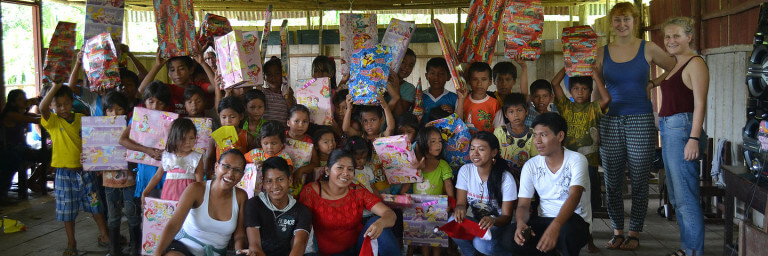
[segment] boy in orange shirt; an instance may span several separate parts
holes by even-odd
[[[486,93],[487,89],[491,85],[492,69],[487,63],[481,62],[475,62],[470,65],[468,70],[466,79],[471,88],[471,94],[464,91],[458,91],[459,98],[457,102],[456,110],[457,116],[463,118],[468,127],[477,129],[477,131],[484,131],[493,132],[494,128],[494,119],[497,113],[500,109],[498,101]]]

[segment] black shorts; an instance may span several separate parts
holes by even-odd
[[[186,256],[195,256],[191,252],[186,245],[178,240],[173,240],[165,251],[165,253],[172,251],[178,252],[183,254]]]

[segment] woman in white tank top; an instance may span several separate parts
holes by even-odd
[[[244,217],[243,210],[247,195],[243,190],[235,187],[242,177],[245,166],[245,158],[239,150],[229,150],[221,155],[220,159],[215,168],[215,179],[191,184],[185,190],[180,199],[176,210],[163,231],[159,241],[155,255],[188,255],[211,256],[226,255],[227,247],[230,238],[234,232],[235,249],[239,251],[248,247],[243,221]]]

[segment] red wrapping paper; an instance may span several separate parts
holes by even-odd
[[[86,42],[83,48],[83,67],[89,82],[89,87],[91,91],[115,88],[120,85],[119,63],[117,51],[114,44],[110,33],[106,32],[89,39]]]
[[[75,37],[76,24],[67,22],[59,22],[51,38],[43,69],[43,79],[52,83],[59,83],[69,78],[69,74],[71,71],[72,60],[74,55]]]

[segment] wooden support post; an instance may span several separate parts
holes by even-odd
[[[433,22],[431,21],[434,21],[435,17],[434,9],[430,9],[430,19],[429,26],[432,26]]]
[[[38,96],[42,88],[42,71],[44,59],[44,53],[42,45],[42,7],[42,1],[37,1],[32,7],[33,18],[32,16],[33,24],[32,28],[34,47],[35,51],[34,52],[35,78],[35,82],[38,94]]]
[[[590,10],[589,4],[583,4],[579,6],[579,25],[589,25],[588,22],[589,13],[588,13]]]
[[[305,14],[307,18],[306,24],[307,22],[307,30],[311,30],[312,28],[311,20],[311,16],[310,11],[305,11]]]
[[[569,24],[570,22],[569,26],[574,26],[573,15],[574,7],[572,6],[568,6],[569,16]]]
[[[457,8],[457,21],[455,24],[455,34],[454,38],[455,42],[453,43],[458,44],[458,41],[459,43],[461,32],[460,34],[461,24],[461,8]]]
[[[318,49],[319,53],[317,54],[321,55],[324,55],[323,34],[323,19],[324,11],[322,10],[318,10],[319,14],[319,41],[318,43],[319,47]]]

